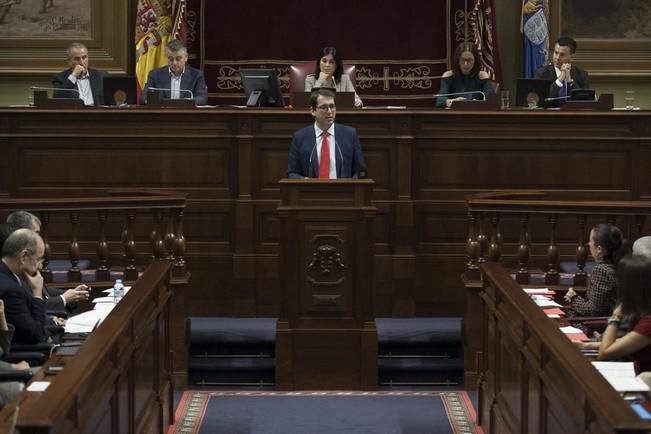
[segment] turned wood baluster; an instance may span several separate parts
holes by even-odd
[[[79,211],[74,210],[70,212],[71,232],[71,240],[69,246],[69,258],[71,265],[70,269],[68,271],[68,281],[73,282],[81,281],[81,273],[78,264],[80,257],[80,246],[78,242]]]
[[[584,270],[588,255],[587,247],[585,242],[585,238],[587,218],[584,214],[577,216],[578,228],[578,243],[576,253],[576,261],[578,270],[574,276],[573,284],[577,286],[585,286],[587,283],[587,274]]]
[[[175,241],[174,226],[174,211],[170,208],[166,214],[165,231],[164,242],[166,250],[166,255],[165,259],[172,261],[174,261],[174,245]]]
[[[499,262],[501,255],[501,241],[502,237],[500,231],[499,225],[500,217],[498,213],[494,213],[492,217],[492,230],[490,243],[488,249],[488,260],[492,262]]]
[[[528,263],[530,255],[530,245],[528,229],[528,214],[524,213],[520,217],[520,229],[518,250],[517,254],[518,254],[519,269],[516,273],[516,282],[523,284],[529,283],[529,278]]]
[[[468,212],[469,225],[468,230],[468,237],[466,243],[466,251],[468,256],[468,260],[466,263],[466,274],[469,279],[475,280],[479,278],[479,267],[477,264],[480,253],[480,247],[476,235],[478,224],[478,217],[477,213]]]
[[[477,241],[479,245],[479,254],[478,263],[482,263],[486,261],[486,259],[488,248],[488,238],[484,229],[484,225],[485,217],[484,213],[479,212],[478,217],[478,222]]]
[[[559,257],[559,251],[556,238],[556,231],[558,220],[558,216],[554,214],[549,217],[550,232],[550,243],[547,250],[547,254],[548,270],[545,275],[545,284],[550,285],[558,285],[559,283],[558,265]]]
[[[163,210],[159,208],[155,208],[153,211],[155,223],[155,227],[150,237],[152,245],[152,249],[153,255],[154,260],[160,260],[164,259],[165,253],[165,246],[162,235],[163,231]]]
[[[136,256],[136,246],[134,234],[134,223],[136,215],[135,208],[127,210],[126,218],[127,222],[126,229],[127,230],[125,246],[125,253],[127,264],[125,268],[125,280],[137,280],[138,276],[137,270],[135,266]]]
[[[186,241],[183,232],[183,224],[184,208],[179,208],[175,210],[176,217],[175,222],[175,229],[174,254],[175,258],[174,267],[174,272],[178,274],[184,274],[186,271],[185,253],[186,245]]]
[[[635,225],[637,234],[636,235],[636,239],[642,236],[643,236],[643,232],[646,216],[644,215],[636,215],[635,218]]]
[[[96,250],[97,262],[96,280],[101,281],[110,281],[110,269],[108,263],[109,249],[106,237],[106,223],[108,214],[108,210],[98,210],[99,232],[99,236]]]
[[[51,248],[49,243],[48,234],[49,212],[45,211],[40,214],[41,225],[40,234],[44,243],[45,248],[41,270],[41,274],[45,282],[49,283],[53,281],[52,271],[49,267],[49,265],[51,254]]]

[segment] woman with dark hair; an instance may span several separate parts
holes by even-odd
[[[483,99],[480,92],[487,96],[493,93],[493,89],[490,81],[488,80],[489,76],[485,71],[480,71],[481,67],[481,59],[477,49],[472,43],[464,42],[457,46],[452,59],[452,69],[445,72],[442,76],[440,88],[438,94],[465,93],[469,95],[449,96],[437,96],[436,107],[450,107],[453,101],[469,99]]]
[[[305,91],[308,92],[315,88],[328,88],[335,89],[336,92],[353,92],[355,95],[355,107],[362,107],[363,104],[361,99],[357,94],[349,76],[343,73],[343,62],[335,47],[323,47],[320,51],[316,59],[315,70],[314,74],[307,75],[305,79]]]
[[[590,252],[596,263],[591,274],[585,296],[579,296],[571,287],[566,293],[565,300],[570,303],[568,315],[573,316],[603,316],[610,315],[615,306],[617,285],[616,272],[616,267],[621,258],[627,253],[628,245],[619,228],[610,224],[600,224],[593,227],[590,232],[589,243]]]
[[[602,341],[599,347],[599,360],[612,360],[630,356],[634,362],[636,373],[651,371],[651,261],[646,257],[637,254],[623,258],[619,264],[617,275],[619,284],[618,291],[619,304],[608,320],[608,325],[602,337]],[[630,327],[628,333],[617,340],[617,330],[624,318],[630,320]]]

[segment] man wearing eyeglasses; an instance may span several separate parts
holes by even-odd
[[[67,60],[70,68],[54,76],[52,80],[53,87],[57,89],[53,94],[53,98],[81,98],[86,106],[98,106],[104,104],[103,78],[108,75],[106,72],[89,68],[89,60],[88,49],[84,44],[77,42],[73,42],[67,49]]]
[[[313,125],[303,128],[294,134],[290,149],[287,174],[289,178],[323,178],[330,179],[366,177],[366,170],[360,142],[355,129],[342,124],[335,124],[336,110],[335,95],[332,91],[325,89],[319,89],[310,96],[310,105],[311,113],[315,121]]]
[[[18,229],[9,236],[2,247],[2,259],[0,263],[0,299],[4,300],[6,320],[15,327],[14,335],[12,340],[14,343],[29,344],[44,342],[47,338],[45,329],[46,313],[46,302],[43,295],[43,278],[40,272],[41,264],[45,250],[43,241],[37,233],[29,229]]]

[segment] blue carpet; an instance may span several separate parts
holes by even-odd
[[[337,433],[412,434],[430,433],[443,434],[469,434],[482,432],[475,424],[475,414],[466,392],[403,391],[399,392],[332,392],[218,391],[206,392],[186,391],[177,410],[177,424],[168,431],[174,434],[190,433],[207,434],[218,433],[241,434],[290,434],[294,433],[327,434]]]

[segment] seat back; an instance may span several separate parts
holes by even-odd
[[[290,66],[289,75],[289,82],[290,94],[296,92],[303,92],[305,88],[305,79],[307,75],[314,73],[315,63],[314,61],[311,62],[303,63]],[[354,87],[356,84],[356,69],[355,65],[343,64],[343,73],[348,75]]]

